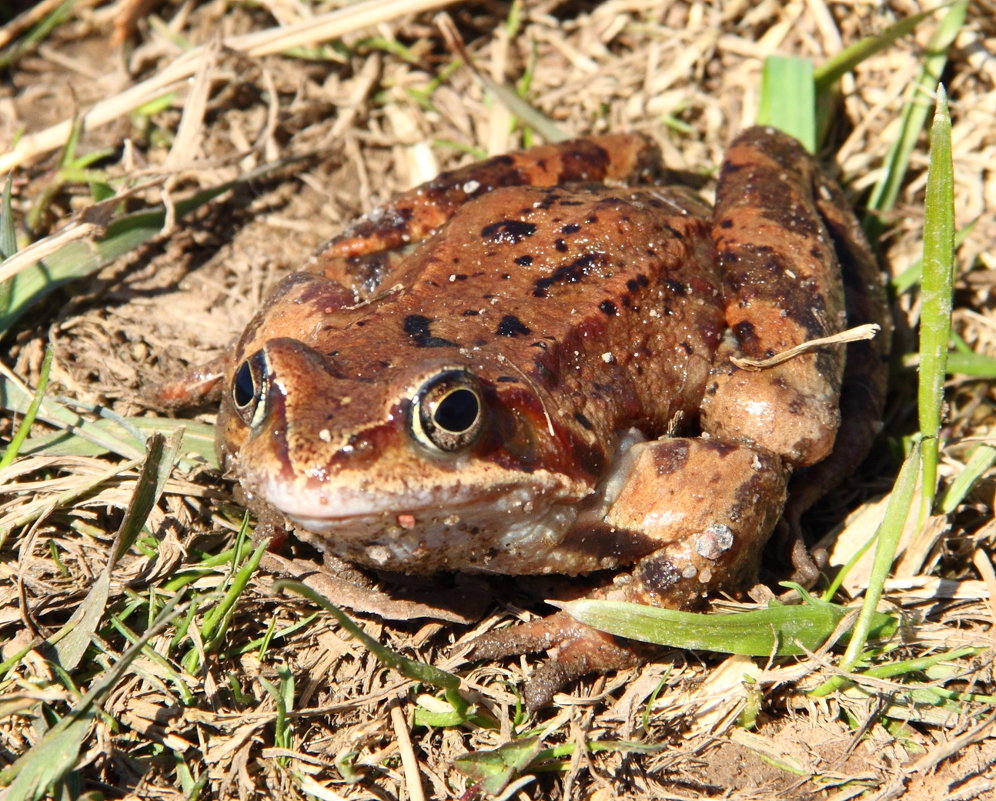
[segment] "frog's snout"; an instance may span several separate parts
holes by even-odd
[[[238,417],[254,433],[277,412],[283,412],[288,397],[314,398],[316,382],[323,378],[335,378],[334,369],[327,359],[306,344],[291,338],[272,339],[245,358],[235,369],[229,389],[229,399]]]

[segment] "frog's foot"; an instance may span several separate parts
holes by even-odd
[[[221,398],[221,382],[228,353],[226,352],[205,363],[193,366],[153,386],[149,393],[149,400],[158,408],[173,410],[193,407],[207,403],[215,403]]]
[[[563,611],[550,616],[484,634],[473,641],[468,655],[470,659],[491,661],[510,656],[546,651],[548,658],[530,677],[524,689],[524,699],[528,709],[532,712],[550,704],[555,693],[568,684],[586,675],[637,666],[644,661],[647,647],[636,643],[622,641],[579,622]]]

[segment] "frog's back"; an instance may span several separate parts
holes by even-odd
[[[421,352],[451,348],[478,362],[477,369],[498,369],[502,374],[481,378],[510,381],[525,378],[552,399],[547,408],[554,417],[560,412],[595,438],[635,424],[656,437],[674,416],[694,413],[722,326],[721,300],[703,208],[668,190],[574,186],[550,188],[522,187],[499,189],[463,207],[385,282],[383,300],[370,303],[367,327],[380,331],[384,349]]]

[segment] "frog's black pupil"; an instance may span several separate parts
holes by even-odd
[[[468,430],[474,426],[480,412],[479,400],[476,393],[468,389],[456,389],[450,393],[438,403],[434,411],[433,420],[438,427],[446,431],[460,433]]]
[[[256,394],[256,388],[249,362],[248,360],[241,365],[236,374],[233,389],[233,399],[237,407],[244,408],[254,401]]]

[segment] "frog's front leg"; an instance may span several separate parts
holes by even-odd
[[[595,598],[638,602],[666,608],[685,609],[699,605],[705,597],[718,591],[735,592],[754,581],[763,547],[780,516],[785,499],[789,473],[778,456],[752,446],[720,440],[667,438],[635,445],[627,455],[620,489],[606,512],[598,520],[581,520],[562,546],[605,559],[613,558],[604,551],[606,541],[617,543],[621,552],[643,554],[629,572],[620,574],[592,594]],[[642,660],[647,646],[616,639],[561,614],[490,633],[477,639],[470,656],[492,660],[513,654],[546,651],[550,659],[532,676],[524,693],[530,709],[542,708],[562,685],[583,675],[631,666]]]

